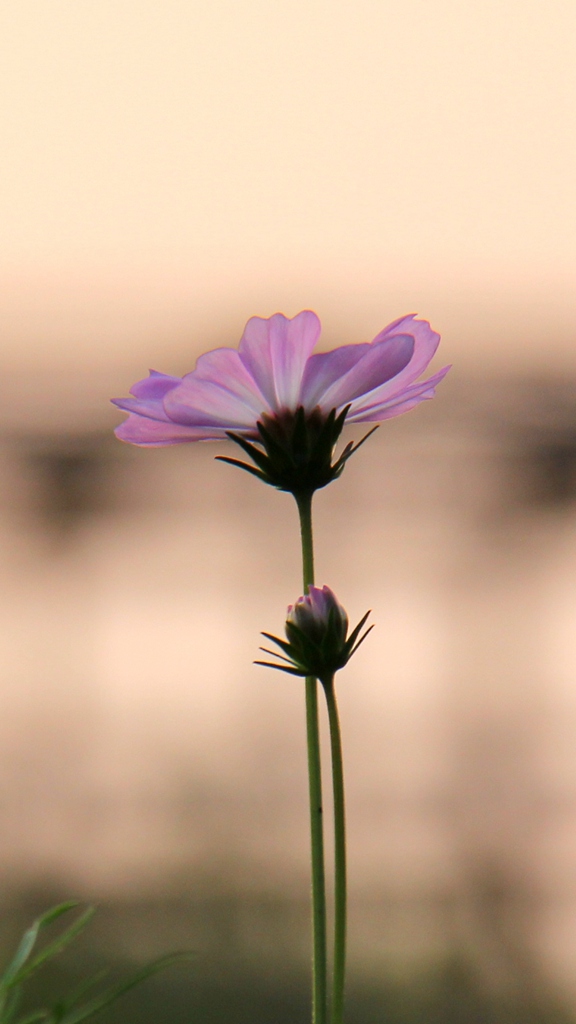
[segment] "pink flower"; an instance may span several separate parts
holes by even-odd
[[[303,311],[292,319],[278,313],[267,319],[254,316],[248,321],[238,349],[218,348],[199,357],[195,369],[181,378],[150,371],[149,377],[136,383],[131,390],[132,398],[115,399],[113,403],[130,415],[116,430],[118,439],[141,446],[162,446],[194,441],[225,439],[229,433],[260,441],[259,423],[282,419],[302,408],[305,417],[327,418],[333,409],[337,414],[346,408],[346,422],[379,422],[402,413],[434,396],[435,388],[449,370],[447,366],[422,382],[418,380],[435,354],[440,338],[427,322],[409,314],[385,328],[372,342],[342,346],[329,352],[312,354],[320,333],[320,320],[313,311]]]

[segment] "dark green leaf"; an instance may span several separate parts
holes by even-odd
[[[276,460],[285,468],[294,468],[295,464],[293,459],[289,450],[278,441],[268,429],[260,421],[257,425],[268,454],[272,459]]]
[[[0,1012],[0,1020],[1,1024],[12,1024],[21,1001],[21,986],[15,986],[5,993]]]
[[[16,1024],[41,1024],[41,1022],[46,1022],[46,1024],[53,1024],[53,1017],[50,1011],[44,1010],[36,1011],[29,1015],[18,1020]]]
[[[374,627],[372,624],[366,631],[350,652],[349,657],[350,657],[357,651],[359,647],[363,642]]]
[[[19,972],[28,959],[36,943],[40,931],[47,927],[64,914],[78,906],[78,901],[67,901],[52,908],[35,920],[29,929],[25,932],[14,956],[0,980],[0,989],[6,989],[17,983],[22,976]]]
[[[365,613],[365,614],[354,629],[346,641],[345,648],[346,652],[350,652],[369,615],[370,615],[370,610]]]
[[[75,922],[56,939],[45,947],[28,965],[21,968],[18,972],[11,984],[18,983],[28,977],[39,968],[47,961],[58,954],[70,944],[83,930],[92,918],[95,912],[95,908],[89,907]]]
[[[308,461],[309,455],[309,436],[307,428],[305,412],[301,405],[297,410],[294,421],[292,437],[292,446],[293,450],[297,451],[302,459]]]
[[[281,648],[287,656],[291,656],[292,652],[292,648],[289,643],[266,632],[262,632],[261,634]]]
[[[232,432],[227,432],[227,436],[242,448],[242,449],[254,462],[260,469],[267,473],[270,468],[270,462],[269,457],[256,446],[240,435]]]
[[[254,467],[239,460],[224,456],[215,456],[215,460],[222,461],[242,469],[248,472],[262,480],[267,484],[268,482],[266,475]]]
[[[165,956],[143,967],[128,979],[109,988],[80,1007],[70,1008],[57,1024],[78,1024],[94,1016],[113,1003],[124,994],[151,976],[172,965],[192,958],[192,954],[181,952]]]
[[[280,659],[293,665],[294,664],[293,660],[288,658],[281,654],[263,647],[260,647],[259,650],[272,656]]]
[[[291,668],[287,666],[272,663],[258,660],[256,660],[253,664],[268,667],[294,675],[301,677],[306,677],[308,673],[303,669]]]
[[[295,623],[290,620],[286,622],[286,632],[293,646],[298,647],[308,658],[317,660],[321,653],[321,647],[313,640]]]
[[[367,441],[369,437],[373,435],[379,428],[380,424],[376,424],[372,429],[368,431],[364,437],[355,445],[351,449],[346,456],[346,460],[353,454],[357,452],[360,447]]]

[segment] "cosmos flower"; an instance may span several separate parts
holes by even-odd
[[[440,338],[428,323],[409,314],[385,328],[372,342],[341,346],[329,352],[312,354],[321,330],[318,315],[307,310],[290,319],[279,313],[268,318],[252,317],[247,324],[238,349],[218,348],[199,357],[195,369],[181,378],[151,371],[149,377],[136,383],[131,390],[132,397],[112,400],[129,416],[115,431],[118,439],[140,446],[162,446],[196,441],[234,439],[256,463],[256,468],[225,458],[280,488],[294,492],[299,488],[318,489],[338,476],[354,447],[349,445],[345,456],[332,466],[332,454],[344,422],[379,422],[402,413],[435,395],[435,387],[449,370],[447,366],[424,381],[418,380],[435,354]]]
[[[115,433],[122,441],[145,446],[159,446],[193,441],[224,439],[231,430],[248,438],[258,438],[257,423],[262,416],[274,417],[301,407],[309,414],[318,409],[323,414],[349,406],[346,422],[378,422],[406,411],[433,395],[435,386],[446,375],[446,367],[427,380],[417,382],[434,355],[441,337],[426,322],[407,315],[387,327],[370,343],[346,345],[325,353],[311,354],[320,334],[320,320],[313,311],[303,311],[292,319],[278,313],[269,318],[252,317],[247,324],[238,349],[218,348],[199,357],[195,370],[180,378],[152,371],[147,379],[137,382],[131,390],[132,398],[115,399],[113,403],[130,415]]]
[[[255,663],[280,670],[298,676],[312,676],[325,681],[346,664],[370,631],[370,626],[360,638],[361,632],[370,612],[366,613],[348,638],[348,615],[328,586],[318,587],[311,585],[306,594],[298,599],[295,604],[288,607],[285,628],[287,642],[268,633],[261,634],[279,647],[283,654],[261,648],[264,652],[281,659],[281,664],[259,661]]]

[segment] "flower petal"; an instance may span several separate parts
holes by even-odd
[[[377,389],[375,393],[376,397],[372,405],[368,404],[366,395],[353,404],[347,417],[347,422],[379,422],[407,411],[424,400],[434,397],[436,385],[445,377],[451,367],[446,366],[428,379],[405,387],[398,390],[392,388],[394,381],[389,382],[390,386],[390,394],[383,398],[381,393],[384,389]]]
[[[184,377],[178,387],[168,392],[164,401],[164,408],[172,421],[193,426],[220,426],[228,430],[249,429],[254,433],[258,418],[265,412],[272,411],[252,377],[242,362],[237,351],[223,347],[206,354],[199,359],[195,370]]]
[[[137,382],[130,390],[131,394],[140,399],[149,399],[162,398],[167,392],[180,383],[182,378],[164,374],[154,370],[149,370],[149,377]]]
[[[326,353],[319,353],[311,356],[307,362],[302,383],[299,399],[299,403],[310,411],[318,405],[321,397],[335,381],[341,378],[361,360],[371,345],[366,343],[342,346]]]
[[[402,382],[409,383],[418,378],[428,366],[437,350],[440,340],[440,334],[432,330],[428,321],[417,319],[417,314],[410,314],[390,324],[373,340],[372,345],[400,334],[410,334],[414,340],[414,353],[409,365],[403,373]]]
[[[268,319],[253,317],[248,322],[239,346],[240,358],[269,404],[274,412],[297,408],[306,362],[312,351],[320,334],[321,327],[319,319],[313,311],[304,310],[291,320],[278,312]]]
[[[114,405],[124,411],[130,412],[142,417],[152,419],[163,422],[170,422],[165,410],[161,399],[142,400],[134,398],[122,398],[111,400]]]
[[[137,382],[130,390],[134,398],[125,398],[111,399],[112,403],[124,411],[132,412],[142,416],[161,421],[168,420],[162,401],[165,394],[181,383],[181,378],[166,375],[150,370],[149,377]]]
[[[414,351],[414,339],[409,334],[400,334],[367,346],[361,358],[320,397],[319,406],[326,412],[345,405],[357,398],[371,392],[379,386],[397,376],[410,362]]]
[[[374,405],[387,402],[416,380],[427,367],[434,355],[439,344],[440,336],[430,328],[429,322],[416,320],[412,314],[389,326],[374,340],[373,345],[390,341],[398,336],[398,331],[402,329],[402,337],[409,331],[414,341],[413,356],[404,368],[393,377],[371,391],[367,391],[364,396],[358,395],[358,400],[353,403],[354,413],[372,409]]]
[[[163,421],[131,413],[127,419],[115,429],[115,436],[125,442],[144,447],[156,447],[201,440],[215,439],[226,436],[223,430],[218,434],[208,433],[205,429],[191,427],[173,423],[166,419]]]
[[[344,609],[339,603],[333,591],[325,584],[322,588],[310,585],[308,589],[308,593],[303,600],[308,602],[312,613],[317,621],[321,623],[327,624],[330,616],[330,612],[333,611],[337,613],[341,623],[345,627],[343,630],[345,636],[347,630],[348,622],[347,614]]]

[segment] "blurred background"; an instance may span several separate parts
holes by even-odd
[[[291,499],[214,460],[226,447],[213,444],[146,450],[121,445],[111,433],[122,416],[108,403],[153,368],[181,375],[206,348],[237,344],[247,317],[314,308],[324,323],[321,347],[370,340],[392,319],[417,311],[444,335],[439,366],[455,363],[434,401],[385,424],[316,503],[317,574],[335,589],[355,621],[370,607],[377,628],[339,681],[347,772],[351,890],[349,1018],[359,1024],[544,1024],[576,1020],[576,444],[575,161],[576,8],[567,0],[401,0],[23,0],[0,6],[0,478],[1,640],[0,737],[0,945],[6,953],[31,915],[73,894],[101,906],[94,928],[45,984],[60,990],[91,965],[112,962],[119,968],[180,946],[196,950],[195,966],[157,978],[108,1017],[117,1022],[304,1022],[309,1012],[308,838],[302,686],[254,665],[261,630],[281,632],[285,607],[301,589],[296,514]]]

